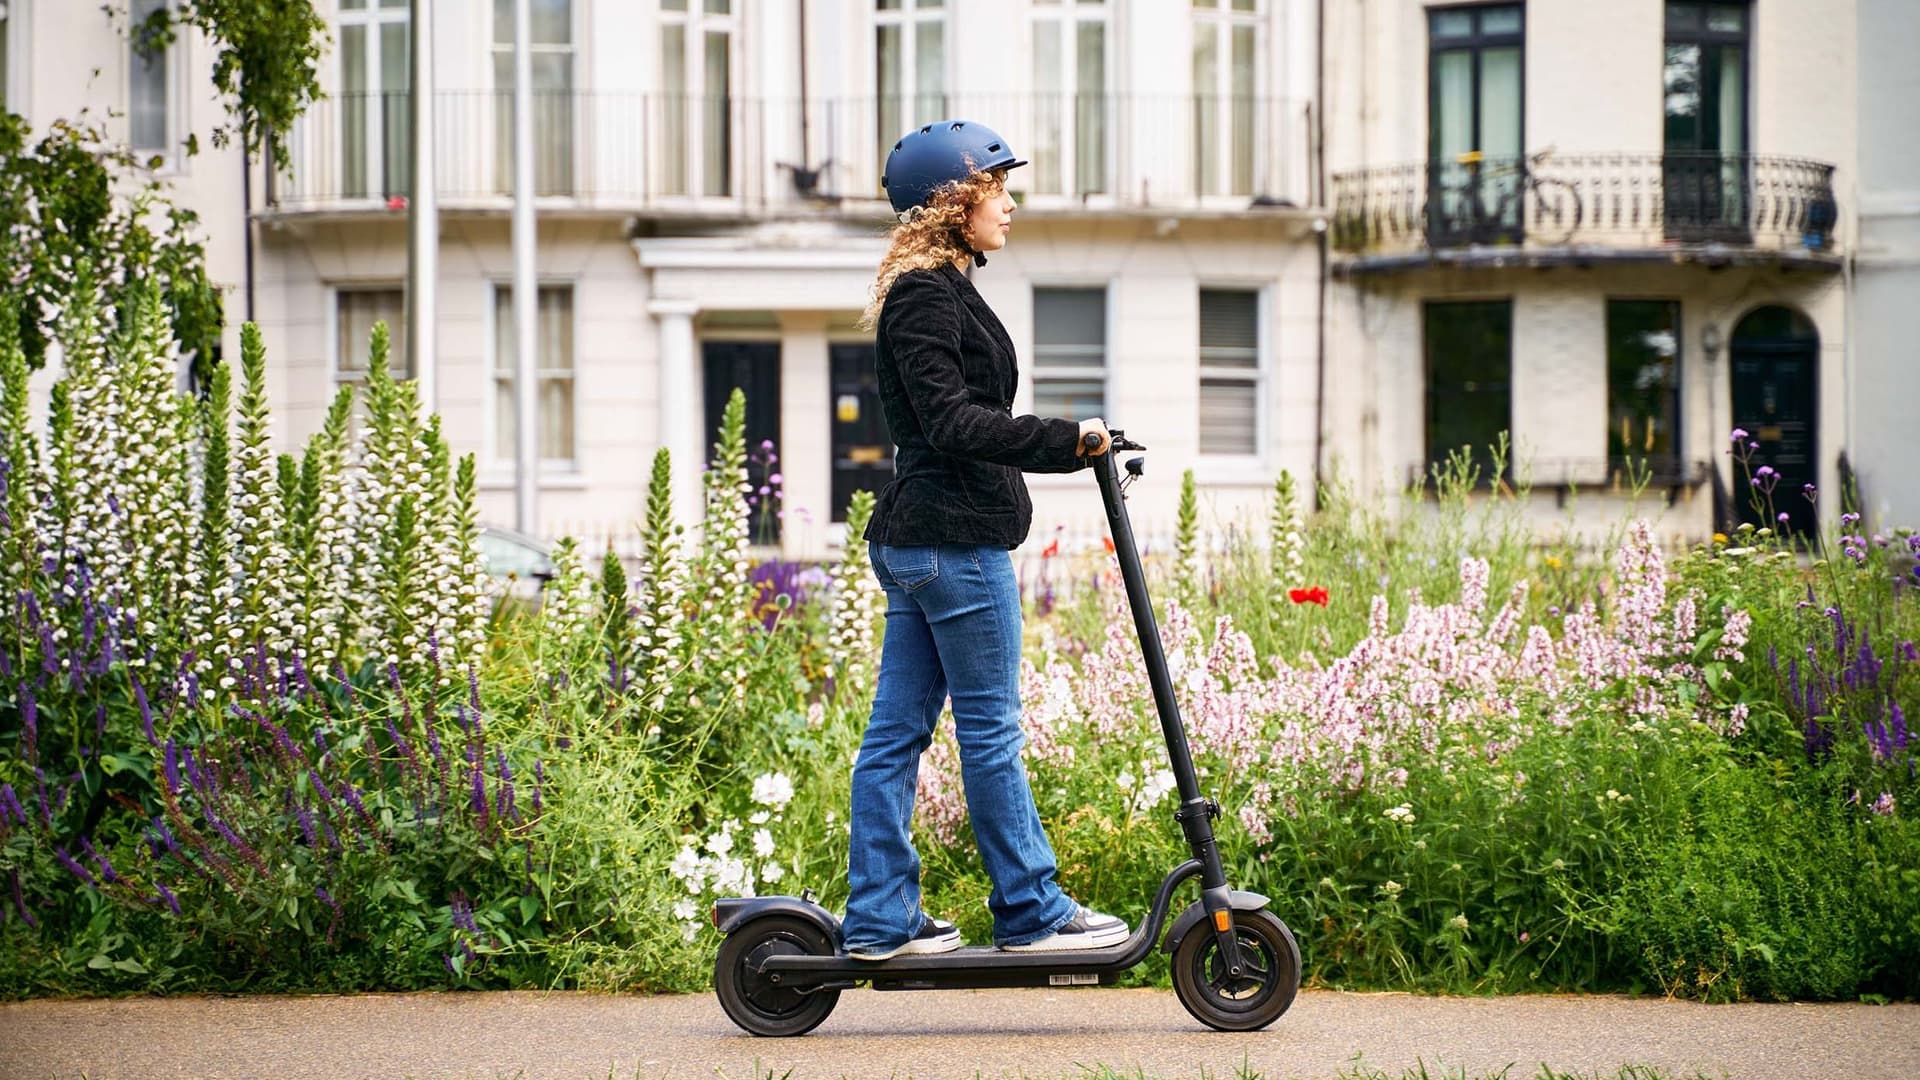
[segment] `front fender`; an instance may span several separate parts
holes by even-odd
[[[768,896],[745,898],[722,898],[713,904],[713,923],[722,934],[728,934],[755,919],[771,915],[789,915],[812,922],[838,947],[842,939],[840,922],[833,914],[812,901],[792,896]]]
[[[1167,932],[1162,948],[1165,953],[1172,954],[1177,948],[1184,936],[1194,927],[1203,923],[1207,915],[1201,902],[1196,901],[1183,910]],[[1270,902],[1270,898],[1254,892],[1232,890],[1229,894],[1231,909],[1236,911],[1264,909]]]

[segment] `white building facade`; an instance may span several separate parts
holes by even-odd
[[[1505,430],[1514,440],[1506,480],[1533,482],[1542,516],[1562,516],[1571,493],[1597,523],[1617,519],[1638,478],[1648,483],[1638,505],[1659,510],[1666,533],[1696,538],[1744,520],[1809,529],[1818,513],[1835,515],[1842,453],[1850,448],[1848,258],[1856,234],[1855,5],[1851,0],[1623,0],[1602,4],[1554,0],[1452,4],[1379,0],[1327,4],[1326,136],[1337,287],[1330,321],[1332,442],[1353,456],[1360,473],[1391,485],[1406,482],[1462,446],[1484,447]],[[1750,464],[1779,472],[1770,510],[1754,510],[1746,471],[1728,452],[1735,427],[1760,444]],[[1809,482],[1828,495],[1817,509],[1801,496]]]
[[[1595,523],[1616,519],[1637,476],[1669,535],[1694,537],[1754,517],[1726,432],[1745,428],[1783,478],[1774,499],[1797,529],[1838,513],[1836,498],[1806,507],[1800,484],[1838,491],[1843,451],[1869,510],[1895,523],[1920,519],[1920,490],[1901,457],[1917,396],[1911,352],[1919,163],[1909,131],[1920,97],[1904,53],[1915,10],[1900,0],[917,0],[532,0],[538,251],[538,532],[630,541],[656,449],[671,448],[682,520],[698,515],[697,478],[728,390],[747,390],[751,446],[771,440],[778,460],[753,465],[756,483],[779,474],[787,517],[756,524],[764,553],[815,559],[833,552],[851,491],[885,484],[892,455],[874,391],[872,338],[856,328],[890,220],[878,182],[885,148],[912,125],[959,116],[994,126],[1033,164],[1012,174],[1019,203],[1011,246],[973,276],[1021,348],[1020,411],[1105,418],[1151,447],[1157,482],[1133,489],[1135,519],[1149,538],[1171,530],[1179,469],[1193,468],[1214,521],[1260,511],[1282,467],[1306,481],[1335,468],[1364,486],[1395,490],[1455,449],[1512,432],[1511,480],[1530,479],[1543,520],[1572,500]],[[161,154],[184,203],[200,211],[234,325],[250,311],[266,330],[280,440],[292,447],[316,429],[336,387],[362,377],[370,325],[387,319],[405,372],[409,0],[321,0],[332,38],[319,74],[326,94],[288,134],[291,161],[247,165],[205,138],[219,116],[206,43],[188,34],[161,58],[140,58],[97,3],[0,0],[0,91],[38,127],[89,107],[117,136]],[[436,0],[435,162],[441,214],[436,402],[454,449],[480,459],[484,518],[513,526],[511,0]],[[1031,476],[1037,545],[1061,526],[1089,538],[1101,530],[1097,491],[1085,476]]]
[[[1152,446],[1163,468],[1189,465],[1223,504],[1256,506],[1279,468],[1313,469],[1318,280],[1309,113],[1314,39],[1310,5],[1271,0],[1171,3],[884,0],[799,5],[771,0],[533,0],[539,303],[540,532],[630,536],[656,447],[672,449],[682,519],[697,514],[697,475],[730,388],[746,390],[750,447],[772,440],[777,460],[752,467],[756,483],[779,474],[787,518],[756,523],[756,539],[792,558],[822,557],[841,541],[848,497],[887,482],[892,455],[875,390],[871,336],[856,329],[890,221],[878,182],[884,150],[912,125],[957,116],[992,125],[1034,164],[1011,178],[1020,202],[1011,246],[974,277],[1022,348],[1019,410],[1105,418]],[[353,376],[372,319],[404,320],[408,6],[401,0],[337,0],[324,100],[291,132],[293,160],[260,207],[260,311],[283,383],[290,438],[316,427],[333,385]],[[485,516],[512,525],[510,3],[443,0],[436,6],[436,159],[441,216],[438,406],[457,451],[480,455]],[[1089,534],[1099,522],[1097,490],[1086,476],[1032,478],[1038,539],[1064,523]],[[1161,484],[1139,505],[1142,516],[1170,523],[1176,484]]]

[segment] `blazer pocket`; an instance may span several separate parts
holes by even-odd
[[[901,587],[909,591],[915,591],[936,579],[939,572],[937,547],[932,545],[917,545],[899,546],[883,545],[879,551],[887,571]]]

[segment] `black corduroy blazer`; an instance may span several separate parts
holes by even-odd
[[[879,494],[864,539],[895,546],[955,543],[1016,547],[1027,539],[1033,508],[1021,472],[1070,472],[1087,466],[1088,459],[1076,453],[1080,424],[1072,419],[1011,415],[1018,374],[1015,348],[1003,325],[966,276],[951,265],[902,273],[891,286],[878,321],[875,359],[882,410],[897,451],[894,477]]]

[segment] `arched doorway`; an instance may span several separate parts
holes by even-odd
[[[1780,476],[1772,491],[1772,513],[1767,512],[1764,495],[1757,506],[1746,476],[1736,468],[1733,478],[1736,521],[1781,528],[1772,515],[1783,512],[1790,516],[1786,527],[1805,538],[1817,536],[1817,515],[1802,493],[1804,485],[1818,482],[1818,381],[1819,335],[1810,320],[1798,311],[1782,306],[1766,306],[1750,312],[1736,324],[1729,347],[1733,426],[1745,430],[1759,446],[1752,456],[1752,469],[1770,465]]]

